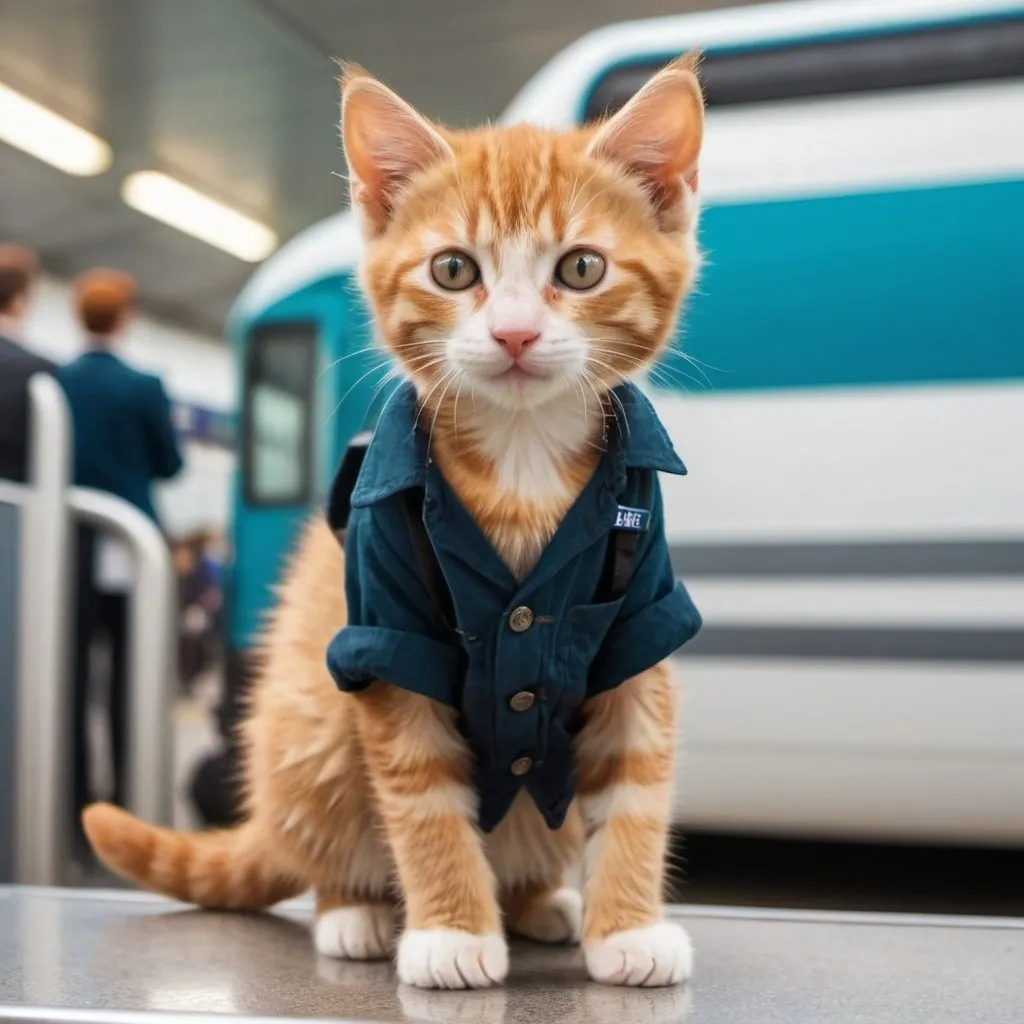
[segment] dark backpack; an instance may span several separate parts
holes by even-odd
[[[423,489],[413,488],[402,493],[403,508],[420,577],[431,600],[447,628],[454,630],[456,626],[451,594],[426,531],[422,517]],[[623,596],[633,576],[639,539],[642,532],[635,529],[612,529],[609,533],[603,569],[593,603],[610,602]],[[368,432],[355,436],[348,446],[330,491],[327,510],[328,524],[343,547],[345,535],[351,512],[351,499],[372,435]],[[635,510],[649,513],[652,505],[655,476],[651,470],[630,469],[627,493],[637,495]]]

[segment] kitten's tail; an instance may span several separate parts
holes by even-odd
[[[270,851],[251,821],[232,829],[191,834],[148,825],[120,808],[104,803],[96,803],[85,809],[82,818],[84,829],[94,851],[104,865],[142,888],[185,902],[212,909],[249,910],[261,909],[302,892],[306,887],[301,881],[275,868]]]

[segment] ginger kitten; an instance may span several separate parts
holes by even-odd
[[[590,976],[611,985],[667,985],[689,977],[692,953],[685,931],[663,919],[661,896],[674,767],[676,693],[665,658],[699,629],[699,617],[669,564],[657,471],[686,472],[649,405],[627,378],[659,355],[696,269],[696,184],[704,107],[692,60],[681,60],[659,72],[619,113],[604,123],[560,134],[524,125],[456,132],[434,125],[359,68],[342,76],[343,139],[365,240],[361,277],[380,337],[408,378],[384,409],[356,487],[344,554],[319,516],[303,532],[260,648],[260,667],[245,725],[247,818],[236,830],[189,835],[152,827],[109,805],[93,805],[83,819],[94,850],[109,867],[147,889],[207,907],[257,909],[312,888],[316,894],[315,946],[324,955],[355,959],[390,956],[404,916],[396,963],[401,981],[421,987],[484,987],[502,982],[508,972],[507,932],[547,942],[582,942]],[[451,596],[453,622],[431,600],[418,567],[412,529],[424,529]],[[601,591],[608,537],[624,529],[636,535],[624,590]],[[586,867],[583,897],[563,882],[582,858]]]

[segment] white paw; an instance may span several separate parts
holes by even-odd
[[[692,946],[686,931],[674,923],[660,922],[648,927],[615,933],[604,940],[585,947],[585,956],[588,972],[594,980],[608,985],[655,987],[679,984],[691,977],[693,962]]]
[[[325,956],[351,960],[368,960],[388,957],[394,947],[395,929],[394,909],[390,906],[376,903],[337,908],[324,912],[317,917],[314,927],[314,941],[317,952]]]
[[[578,891],[570,888],[561,888],[550,895],[546,901],[535,906],[514,923],[514,929],[517,934],[539,942],[550,943],[579,943],[582,914],[582,897]]]
[[[501,984],[508,974],[508,947],[502,935],[476,935],[456,930],[407,930],[399,944],[397,963],[398,976],[402,983],[420,988],[462,989],[473,988],[485,988]]]

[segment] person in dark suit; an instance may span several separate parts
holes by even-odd
[[[53,373],[57,368],[50,361],[27,350],[20,342],[21,330],[37,271],[36,259],[30,251],[14,245],[0,245],[0,479],[21,483],[26,481],[29,420],[28,380],[39,372]]]
[[[96,269],[79,276],[73,288],[76,311],[87,336],[88,351],[58,372],[71,409],[74,432],[74,484],[107,492],[128,501],[155,522],[159,522],[152,498],[152,483],[175,476],[183,465],[173,426],[170,402],[160,379],[127,366],[114,352],[133,316],[137,289],[131,276],[117,271]],[[113,801],[124,806],[125,786],[127,683],[126,677],[127,597],[133,571],[130,556],[117,542],[80,527],[78,534],[79,584],[76,651],[75,808],[79,811],[91,798],[87,733],[91,655],[94,638],[105,633],[110,641],[109,713],[114,775]]]
[[[61,370],[59,375],[70,403],[75,432],[74,473],[76,485],[98,489],[125,499],[157,522],[151,491],[153,481],[171,478],[181,470],[182,462],[173,425],[169,400],[159,377],[137,371],[124,363],[114,351],[132,319],[136,290],[132,277],[116,271],[92,270],[75,281],[75,301],[78,315],[88,335],[88,351]]]

